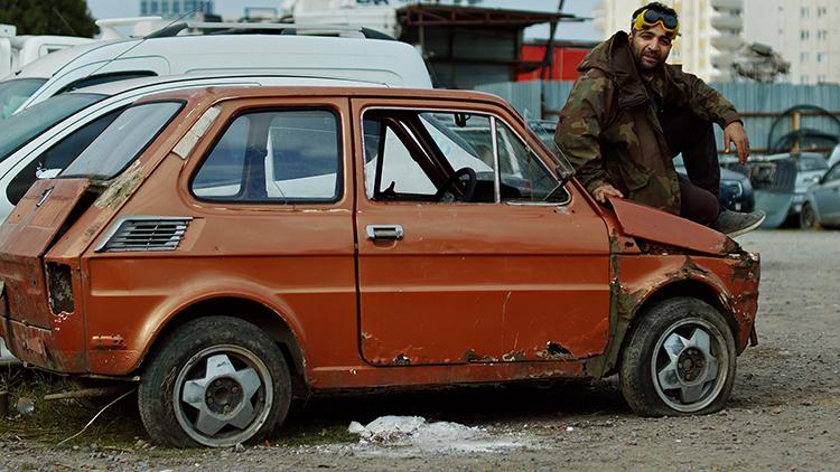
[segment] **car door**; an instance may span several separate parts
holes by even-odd
[[[572,184],[560,187],[551,169],[547,152],[514,116],[501,107],[461,103],[406,100],[402,102],[353,99],[357,193],[358,280],[360,296],[360,340],[363,359],[374,365],[415,365],[584,358],[604,351],[609,323],[609,246],[606,225]]]
[[[817,206],[818,217],[821,223],[831,225],[840,223],[840,165],[835,165],[826,173],[822,181],[813,191]]]

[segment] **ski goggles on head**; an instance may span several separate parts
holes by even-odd
[[[677,16],[650,9],[645,9],[636,16],[633,21],[633,30],[639,30],[653,28],[658,24],[662,26],[668,36],[674,39],[679,33],[679,24]]]

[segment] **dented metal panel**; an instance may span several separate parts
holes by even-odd
[[[658,243],[664,244],[712,255],[723,255],[731,253],[737,249],[737,244],[726,236],[710,228],[629,200],[617,198],[611,198],[610,200],[622,230],[627,235]]]
[[[73,210],[90,184],[86,179],[38,180],[24,197],[0,229],[0,272],[5,283],[10,315],[13,320],[25,320],[30,324],[43,328],[51,328],[52,313],[49,308],[44,266],[41,259],[61,229],[67,217]]]

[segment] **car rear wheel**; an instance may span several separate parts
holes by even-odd
[[[288,367],[278,347],[264,332],[251,323],[233,317],[209,317],[187,322],[166,338],[149,363],[141,378],[138,399],[143,424],[154,441],[161,444],[178,447],[194,447],[199,446],[222,447],[260,440],[285,419],[291,399],[291,381]]]
[[[799,224],[800,222],[800,228],[805,229],[816,229],[820,226],[817,222],[816,214],[812,207],[808,204],[805,204],[802,208],[800,215]]]
[[[734,381],[736,365],[736,352],[733,334],[722,314],[707,303],[693,298],[673,298],[658,303],[646,311],[631,333],[622,355],[620,370],[620,383],[624,397],[634,411],[643,416],[686,415],[713,413],[723,408],[731,392]]]

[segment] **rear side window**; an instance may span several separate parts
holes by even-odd
[[[338,117],[333,111],[324,109],[255,111],[239,116],[230,124],[197,171],[191,183],[192,193],[201,200],[225,202],[267,202],[282,203],[331,202],[339,199],[341,160]]]
[[[113,179],[141,154],[180,110],[184,104],[177,102],[156,102],[138,105],[128,108],[115,119],[59,176],[63,178],[83,177],[101,180]]]
[[[115,110],[96,119],[76,130],[61,141],[42,153],[28,164],[9,184],[6,190],[8,199],[12,204],[17,204],[38,177],[40,172],[60,171],[64,169],[84,151],[90,144],[119,114],[123,110]]]

